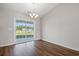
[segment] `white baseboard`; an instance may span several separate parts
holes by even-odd
[[[13,45],[17,43],[10,43],[8,44],[4,44],[0,45],[0,47],[3,47]]]
[[[5,44],[1,44],[0,47],[3,47],[12,45],[19,44],[27,42],[33,41],[35,40],[31,40],[29,41],[17,42]]]
[[[79,51],[79,49],[78,49],[68,46],[61,44],[54,42],[49,41],[44,39],[44,41],[45,41],[56,44],[57,45],[61,46],[74,50]]]

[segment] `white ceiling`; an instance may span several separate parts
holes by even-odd
[[[12,10],[17,12],[24,13],[24,14],[27,13],[28,10],[32,10],[31,11],[34,9],[37,14],[41,17],[48,13],[48,12],[58,5],[58,3],[33,3],[35,4],[31,3],[0,3],[0,8],[7,9],[8,10]]]

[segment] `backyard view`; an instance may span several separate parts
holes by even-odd
[[[29,21],[20,20],[16,20],[16,39],[20,39],[33,38],[34,36],[34,26],[33,22]]]

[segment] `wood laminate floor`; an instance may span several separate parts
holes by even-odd
[[[1,47],[0,50],[0,56],[79,56],[79,51],[77,51],[67,48],[54,44],[44,41],[40,40],[36,40],[38,41],[33,41],[25,43],[13,45],[11,46]]]

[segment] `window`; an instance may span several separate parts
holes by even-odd
[[[16,39],[22,39],[29,38],[33,38],[34,36],[34,23],[31,21],[18,20],[16,20]]]

